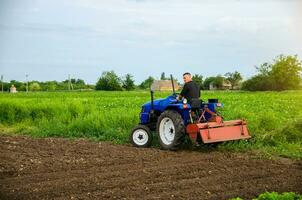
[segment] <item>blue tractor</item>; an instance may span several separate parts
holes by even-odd
[[[216,108],[224,106],[216,99],[209,99],[207,103],[201,101],[200,106],[197,110],[192,111],[191,106],[186,99],[178,99],[174,89],[173,80],[172,75],[171,77],[173,90],[173,94],[165,98],[154,100],[154,93],[151,89],[151,101],[144,104],[140,113],[140,123],[131,132],[130,140],[133,145],[137,147],[147,147],[151,146],[153,136],[152,132],[158,133],[158,138],[161,148],[165,150],[176,150],[183,142],[186,136],[189,136],[193,143],[203,142],[204,143],[211,143],[250,138],[247,127],[246,121],[242,120],[223,121],[221,116],[217,113]]]

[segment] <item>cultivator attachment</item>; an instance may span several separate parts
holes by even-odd
[[[186,130],[192,141],[196,141],[199,133],[203,143],[211,143],[229,141],[234,140],[247,139],[251,137],[249,134],[246,121],[242,120],[237,120],[227,121],[223,122],[221,117],[220,116],[216,116],[213,121],[203,123],[195,122],[197,123],[188,124]]]

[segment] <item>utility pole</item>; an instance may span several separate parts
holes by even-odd
[[[1,80],[2,90],[2,94],[4,92],[3,81],[3,75],[1,75]]]
[[[28,74],[26,74],[26,91],[28,94]]]
[[[68,89],[70,92],[71,89],[71,85],[70,87],[71,83],[70,74],[68,76]]]
[[[71,81],[71,77],[69,73],[68,78],[68,89],[69,91],[73,90],[73,85]]]

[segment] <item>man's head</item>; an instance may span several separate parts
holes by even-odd
[[[183,79],[185,84],[186,83],[192,81],[192,78],[190,73],[188,72],[187,72],[183,74]]]

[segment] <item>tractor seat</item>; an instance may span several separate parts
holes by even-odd
[[[194,98],[190,100],[191,109],[192,113],[191,118],[194,120],[192,121],[197,121],[199,118],[201,106],[201,103],[200,99],[196,98]]]
[[[199,110],[201,107],[201,103],[200,99],[196,98],[194,98],[189,101],[191,102],[189,102],[192,109],[193,110]]]

